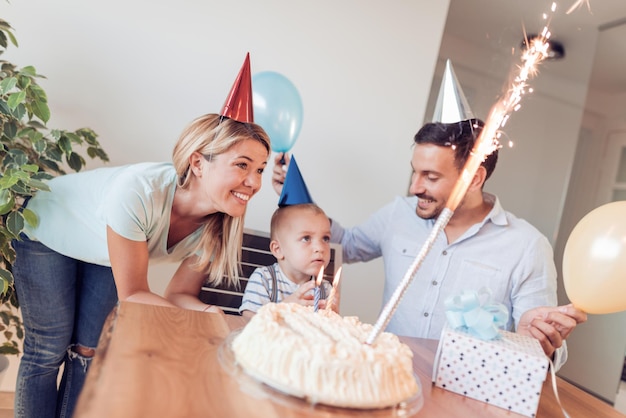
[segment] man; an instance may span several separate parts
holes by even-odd
[[[394,334],[437,339],[446,320],[444,304],[445,299],[464,290],[477,290],[486,286],[492,293],[493,301],[504,304],[511,314],[506,328],[538,339],[547,355],[552,356],[577,324],[586,320],[586,315],[572,306],[556,307],[556,271],[551,247],[547,239],[528,223],[503,210],[497,198],[482,190],[485,181],[493,172],[497,158],[497,151],[488,157],[478,169],[461,203],[426,257],[386,329]],[[436,219],[443,209],[477,137],[482,122],[474,119],[455,123],[429,123],[416,134],[411,164],[413,171],[409,197],[399,197],[375,213],[363,224],[346,230],[333,219],[331,233],[332,241],[342,243],[344,262],[366,261],[382,256],[385,268],[384,304],[389,299],[418,253],[433,227]],[[280,185],[283,180],[283,170],[279,164],[274,167],[273,183]],[[565,361],[565,350],[555,358],[557,365]]]
[[[461,203],[425,258],[387,327],[387,331],[400,335],[438,339],[446,320],[444,302],[449,297],[459,294],[464,290],[478,290],[485,286],[492,292],[492,301],[504,304],[510,312],[507,328],[537,339],[547,355],[553,357],[557,368],[566,361],[565,340],[578,323],[586,321],[586,314],[570,305],[557,307],[556,278],[552,249],[547,239],[529,223],[503,210],[496,196],[483,191],[484,183],[494,170],[497,159],[497,150],[487,158],[477,170]],[[413,173],[408,197],[399,197],[375,213],[363,224],[347,229],[332,220],[331,240],[342,244],[344,262],[366,261],[382,256],[385,268],[385,281],[383,303],[387,303],[422,247],[447,201],[479,134],[483,124],[480,120],[468,118],[458,122],[437,122],[426,124],[415,136],[411,164]],[[277,156],[272,181],[278,191],[284,179],[284,168],[279,164],[282,154]]]

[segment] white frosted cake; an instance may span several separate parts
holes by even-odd
[[[314,313],[313,308],[289,303],[270,303],[263,306],[233,341],[232,348],[237,363],[252,377],[286,393],[307,399],[311,402],[350,408],[383,408],[396,405],[416,395],[419,390],[412,368],[412,351],[393,334],[383,332],[372,345],[364,344],[373,326],[361,323],[356,317],[342,317],[330,310],[320,310]]]

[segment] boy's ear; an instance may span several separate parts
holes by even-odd
[[[281,260],[285,258],[283,254],[279,243],[277,240],[271,240],[270,243],[270,250],[271,252],[277,260]]]

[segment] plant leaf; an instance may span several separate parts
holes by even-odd
[[[72,151],[71,141],[69,140],[67,136],[63,136],[59,139],[58,144],[59,148],[61,149],[63,153],[68,154],[70,154]]]
[[[26,96],[26,92],[22,91],[21,91],[14,93],[10,94],[7,103],[10,109],[13,110],[21,103],[25,100]]]
[[[50,116],[50,110],[46,102],[36,101],[31,104],[31,108],[34,114],[45,123],[49,122]]]
[[[90,158],[95,159],[96,157],[101,159],[103,161],[108,162],[109,158],[105,151],[103,149],[94,147],[88,147],[87,152],[90,157]]]
[[[84,164],[84,160],[81,156],[76,153],[72,152],[67,160],[68,164],[73,170],[77,172],[81,170]]]
[[[40,190],[49,190],[49,186],[46,183],[36,179],[30,178],[27,182],[28,186]]]
[[[15,199],[12,193],[7,189],[2,189],[0,192],[0,215],[3,215],[7,213],[12,210],[15,204]]]
[[[25,208],[22,213],[23,216],[27,223],[34,228],[38,226],[38,218],[36,214],[31,210],[27,208]]]
[[[3,131],[7,138],[8,138],[12,140],[14,139],[17,133],[17,127],[15,122],[14,121],[10,121],[10,122],[4,124],[4,128]]]
[[[25,103],[20,103],[13,111],[12,113],[16,120],[21,121],[25,115],[26,113],[26,108],[24,104]]]
[[[37,140],[32,142],[33,146],[33,147],[38,154],[42,154],[46,149],[47,145],[45,140]]]
[[[0,346],[0,354],[9,355],[16,355],[20,353],[19,349],[18,348],[14,346],[9,344],[9,342],[5,342],[4,344]]]
[[[18,182],[20,180],[16,177],[11,175],[12,171],[7,171],[4,176],[0,178],[0,189],[8,189]]]
[[[25,66],[27,67],[23,67],[20,71],[21,74],[28,76],[33,77],[37,76],[37,74],[34,66]]]
[[[2,290],[0,294],[5,295],[9,287],[9,286],[13,284],[13,276],[11,272],[3,268],[0,268],[0,282],[3,284],[0,284]]]
[[[80,136],[73,132],[65,132],[65,136],[71,141],[78,144],[82,143]]]
[[[21,167],[22,170],[28,172],[32,173],[36,173],[40,170],[39,169],[38,165],[25,163]]]
[[[7,217],[5,225],[11,234],[16,238],[17,238],[22,231],[24,227],[24,218],[21,212],[13,211]]]
[[[17,79],[14,77],[8,77],[10,78],[6,78],[0,82],[0,95],[4,95],[10,91],[15,87],[17,83]]]
[[[4,100],[0,100],[0,112],[6,115],[11,115],[11,111],[8,106],[6,102]]]
[[[50,111],[47,102],[47,97],[44,90],[39,86],[34,84],[30,86],[28,91],[30,94],[33,101],[31,104],[31,108],[34,114],[46,124],[50,118]]]

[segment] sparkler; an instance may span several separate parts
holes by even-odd
[[[493,105],[483,127],[454,187],[444,209],[438,217],[433,229],[400,283],[383,309],[366,341],[367,344],[372,344],[386,327],[408,287],[424,259],[432,247],[438,235],[446,226],[465,194],[478,168],[487,156],[499,147],[500,128],[505,126],[511,113],[519,109],[522,97],[529,91],[528,80],[537,74],[537,67],[548,55],[548,41],[551,35],[547,22],[540,35],[526,41],[527,48],[523,52],[521,58],[521,64],[517,66],[517,72],[503,97]],[[552,3],[551,10],[552,14],[556,9],[556,3]],[[548,15],[543,13],[543,19],[548,21]]]
[[[581,7],[582,7],[583,4],[586,4],[588,11],[591,13],[590,3],[588,2],[591,0],[576,0],[576,1],[566,12],[566,14],[570,14],[577,9]]]

